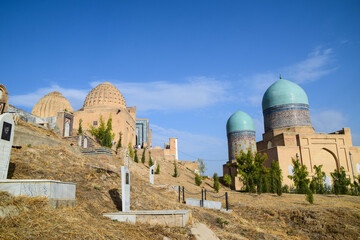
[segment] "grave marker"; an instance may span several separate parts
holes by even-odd
[[[150,183],[153,184],[154,184],[154,178],[155,172],[156,162],[155,160],[155,164],[150,167],[149,173]]]
[[[0,115],[0,164],[0,179],[5,179],[7,178],[8,170],[10,159],[12,145],[13,141],[14,131],[14,122],[11,114],[7,113],[3,113],[5,114]]]
[[[130,210],[130,172],[128,167],[126,166],[122,166],[121,169],[121,173],[122,191],[122,211],[125,212],[129,212]]]

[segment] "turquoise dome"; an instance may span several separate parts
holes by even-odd
[[[249,115],[244,112],[240,111],[238,111],[231,115],[231,116],[228,120],[226,125],[227,133],[238,131],[255,131],[254,124],[252,119]]]
[[[264,94],[262,102],[262,106],[263,110],[267,109],[274,106],[286,104],[308,104],[308,98],[304,90],[297,84],[290,81],[284,79],[280,79],[271,85]]]

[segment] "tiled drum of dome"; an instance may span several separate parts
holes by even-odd
[[[273,129],[277,129],[289,127],[302,126],[307,126],[312,127],[309,111],[309,105],[305,104],[283,104],[285,105],[275,106],[267,109],[263,112],[264,118],[265,132]]]
[[[241,151],[245,152],[246,154],[249,149],[254,153],[256,150],[255,131],[236,131],[228,134],[228,138],[229,156],[229,160],[231,161],[236,159],[236,155],[240,154]]]

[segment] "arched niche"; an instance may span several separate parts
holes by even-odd
[[[323,165],[322,170],[323,171],[327,173],[333,172],[335,169],[339,170],[339,166],[337,158],[335,154],[330,150],[326,148],[322,148],[315,156],[312,162],[313,165],[318,165],[316,166]],[[310,167],[313,168],[313,166]]]
[[[268,141],[267,145],[267,149],[273,148],[272,147],[272,142],[270,141]]]

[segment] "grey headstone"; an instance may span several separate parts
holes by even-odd
[[[154,184],[154,178],[155,172],[156,162],[155,160],[155,164],[150,167],[149,173],[150,183],[153,184]]]
[[[15,127],[13,119],[11,114],[9,113],[5,113],[1,115],[0,116],[0,179],[6,179],[7,177],[12,146],[14,135],[14,127]]]
[[[129,212],[130,210],[130,172],[128,167],[126,166],[122,166],[121,169],[121,173],[122,191],[122,211],[125,212]]]

